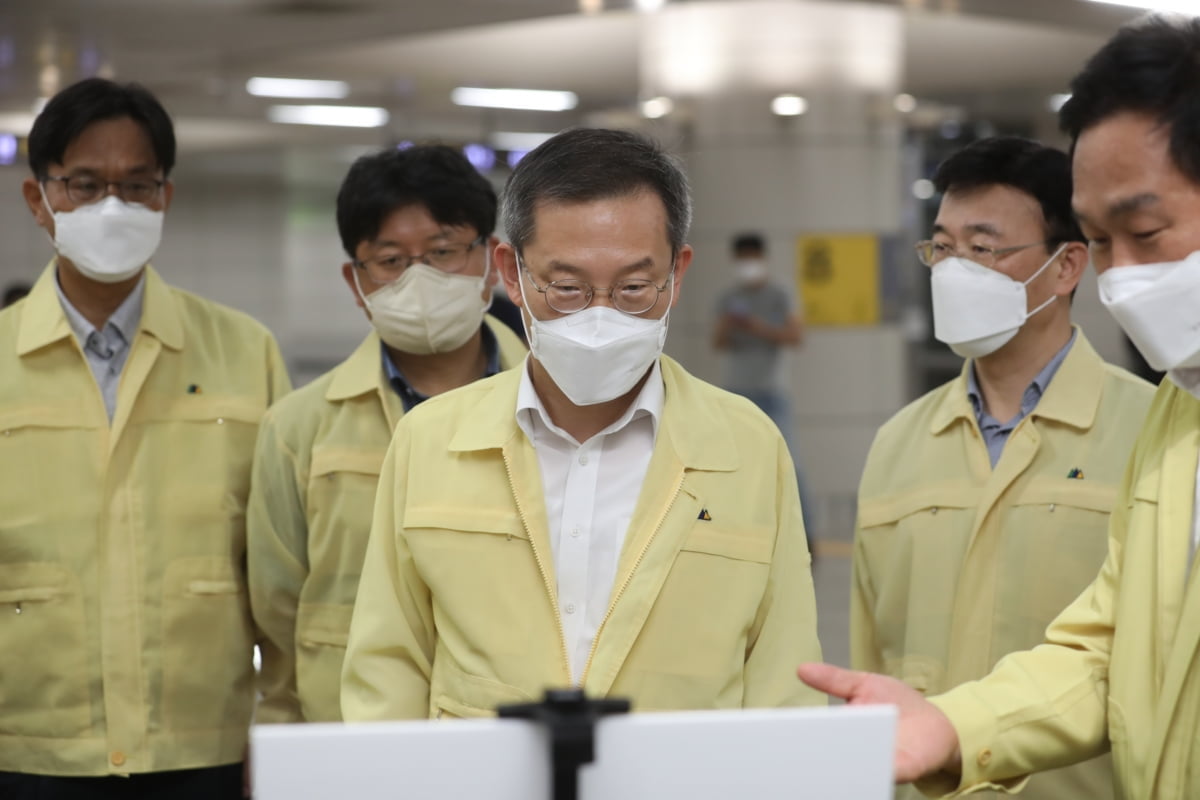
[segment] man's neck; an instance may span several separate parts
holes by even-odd
[[[529,358],[530,374],[534,389],[554,424],[566,431],[579,443],[583,443],[621,418],[636,398],[653,370],[652,365],[643,377],[627,392],[614,400],[586,406],[578,406],[571,402],[536,359]]]
[[[423,396],[430,397],[458,388],[483,377],[487,367],[487,356],[484,349],[481,331],[477,331],[466,343],[454,350],[443,353],[423,354],[406,353],[387,346],[388,356],[411,388]]]
[[[68,261],[59,256],[58,260],[57,279],[63,294],[75,309],[97,330],[102,329],[112,315],[137,287],[144,271],[140,271],[133,277],[117,283],[105,283],[93,280],[84,276]]]
[[[1069,320],[1060,325],[1056,325],[1035,337],[1019,343],[1019,347],[1005,347],[991,355],[977,359],[974,363],[975,375],[982,397],[985,410],[998,421],[1005,422],[1013,418],[1020,412],[1025,391],[1041,371],[1067,343],[1073,335]]]

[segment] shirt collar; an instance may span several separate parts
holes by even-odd
[[[144,270],[133,290],[110,316],[103,327],[106,332],[111,327],[126,344],[130,343],[137,331],[141,320],[144,304],[146,281],[146,273]],[[54,283],[55,290],[69,325],[81,346],[85,346],[90,335],[99,331],[73,306],[63,291],[58,281],[56,271]]]
[[[653,433],[656,439],[665,401],[665,394],[660,362],[657,358],[644,385],[623,415],[595,436],[604,436],[621,430],[637,419],[648,416],[651,422]],[[517,396],[516,413],[517,423],[529,439],[533,442],[534,422],[538,421],[557,436],[577,445],[582,444],[551,420],[548,412],[533,385],[529,372],[529,357],[521,369],[521,378]]]
[[[1068,341],[1037,374],[1023,393],[1021,407],[1018,418],[1022,418],[1032,412],[1049,386],[1051,381],[1066,358],[1076,339],[1077,331],[1073,329]],[[967,370],[967,395],[977,419],[982,420],[987,413],[983,405],[982,393],[977,380],[974,360]]]
[[[406,412],[429,397],[414,389],[404,376],[402,372],[393,362],[389,355],[386,345],[381,341],[381,354],[384,373],[388,383],[400,398]],[[485,357],[485,369],[483,377],[490,377],[500,372],[500,359],[499,346],[495,335],[487,324],[480,324],[481,342]]]

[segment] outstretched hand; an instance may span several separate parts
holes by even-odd
[[[897,707],[898,719],[894,765],[896,783],[908,783],[942,770],[960,771],[961,763],[957,734],[947,717],[921,694],[902,682],[888,676],[842,669],[828,664],[806,663],[798,667],[798,675],[803,682],[818,690],[843,699],[851,705],[892,705]]]

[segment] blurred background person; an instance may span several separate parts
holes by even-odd
[[[3,293],[3,298],[1,308],[6,308],[14,304],[28,295],[32,288],[28,283],[22,282],[14,282],[6,286]]]

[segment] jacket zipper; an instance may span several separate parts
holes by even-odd
[[[675,484],[669,501],[658,521],[651,535],[641,549],[632,567],[627,573],[614,595],[593,639],[586,664],[579,681],[579,686],[583,686],[589,674],[601,634],[613,611],[636,572],[647,551],[657,536],[666,517],[669,513],[681,490],[684,477],[682,470]]]
[[[564,628],[558,606],[557,593],[551,590],[551,585],[549,575],[534,543],[531,531],[516,489],[510,464],[506,455],[501,453],[510,487],[518,512],[519,518],[529,540],[529,544],[545,587],[550,595],[559,641],[561,658],[568,684],[571,682],[571,672]]]

